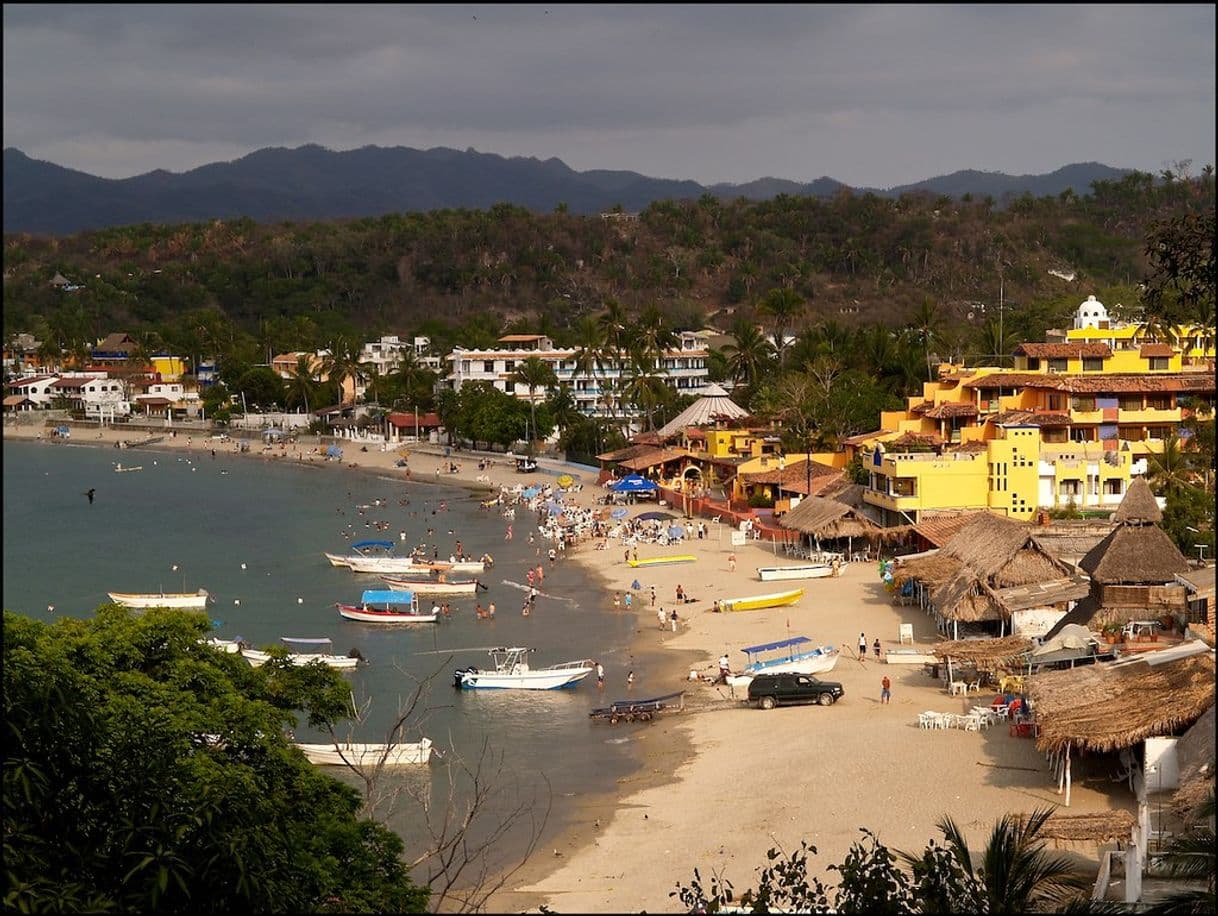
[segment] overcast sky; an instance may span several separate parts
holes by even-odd
[[[1215,160],[1215,5],[973,6],[585,6],[329,6],[85,6],[4,4],[4,147],[104,177],[125,177],[159,168],[177,172],[269,147],[317,143],[338,151],[366,145],[467,148],[506,155],[560,158],[574,169],[612,168],[710,183],[773,176],[805,181],[826,175],[856,186],[888,187],[966,168],[1030,174],[1085,160],[1154,172],[1191,158],[1194,173]]]

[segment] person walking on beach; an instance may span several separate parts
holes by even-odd
[[[886,675],[882,678],[881,687],[882,685],[880,703],[885,704],[890,703],[891,693],[891,685],[889,677]]]
[[[630,550],[628,546],[624,550],[624,558],[623,562],[628,563],[630,559]]]
[[[650,598],[651,606],[655,608],[657,597],[656,587],[653,584],[650,588]]]
[[[620,593],[614,592],[613,604],[615,611],[621,607],[621,597]]]
[[[880,658],[881,652],[881,642],[878,637],[874,640],[873,647],[873,651],[874,655],[877,660]]]
[[[676,600],[679,603],[684,603],[685,595],[681,584],[677,584],[675,592]]]
[[[487,614],[488,618],[493,619],[495,615],[496,608],[494,603],[489,603],[487,610]]]
[[[629,671],[627,678],[627,685],[628,689],[632,687],[634,682],[634,671]]]
[[[736,567],[736,556],[734,552],[729,554],[728,560],[729,568],[729,572],[734,572]]]
[[[731,674],[728,654],[725,652],[719,659],[718,663],[719,671],[719,677],[716,683],[727,683],[727,677]]]
[[[679,618],[676,608],[674,608],[671,613],[670,619],[671,623],[671,629],[673,633],[677,632]]]
[[[858,656],[860,661],[865,661],[867,653],[867,641],[864,633],[860,633],[858,648]]]
[[[535,571],[539,584],[543,584],[545,575],[544,569],[543,565],[539,563],[536,567]]]
[[[657,615],[659,622],[659,627],[662,631],[667,623],[667,616],[665,611],[662,606],[657,610]]]
[[[631,592],[627,592],[624,597],[624,605],[626,610],[628,611],[632,609],[633,602],[633,598]]]
[[[513,534],[512,525],[508,524],[506,529],[505,538],[504,536],[505,541],[511,541]]]

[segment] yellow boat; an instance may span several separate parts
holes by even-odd
[[[733,599],[724,599],[715,602],[714,611],[723,612],[753,610],[792,605],[798,601],[804,594],[803,588],[783,592]]]
[[[693,562],[697,559],[695,555],[674,555],[672,556],[664,556],[638,560],[632,560],[628,561],[628,565],[635,568],[682,563]]]

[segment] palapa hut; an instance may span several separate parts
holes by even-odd
[[[1163,517],[1148,484],[1142,477],[1132,483],[1113,517],[1116,524],[1110,533],[1083,557],[1078,566],[1090,576],[1089,595],[1049,631],[1050,637],[1067,623],[1077,623],[1097,630],[1109,624],[1121,624],[1140,619],[1156,619],[1170,615],[1186,616],[1187,610],[1187,590],[1175,577],[1189,571],[1188,563],[1169,536],[1157,525]]]
[[[956,640],[940,642],[932,648],[932,653],[946,661],[949,682],[954,679],[953,664],[970,666],[978,672],[992,674],[1002,668],[1021,666],[1033,647],[1031,640],[1016,635],[988,640]]]
[[[1214,653],[1203,643],[1195,642],[1106,664],[1032,674],[1024,684],[1038,728],[1037,747],[1050,755],[1058,782],[1058,793],[1065,792],[1065,805],[1070,806],[1071,754],[1080,751],[1096,754],[1130,750],[1148,738],[1180,734],[1214,705],[1215,671]]]
[[[1026,612],[1046,607],[1064,613],[1072,595],[1081,596],[1082,591],[1074,581],[1069,566],[1046,552],[1031,535],[1029,526],[988,512],[979,514],[961,528],[940,551],[903,561],[893,570],[895,584],[901,589],[906,581],[914,580],[920,604],[934,614],[938,628],[945,633],[950,625],[953,640],[959,638],[959,623],[997,622],[1000,637],[1016,625],[1016,612],[1030,622],[1033,618]],[[1046,586],[1039,597],[1031,591],[1017,597],[1004,590],[1039,585]]]
[[[799,532],[811,538],[818,553],[822,541],[845,540],[847,552],[853,552],[853,540],[857,538],[876,543],[892,536],[891,531],[882,527],[866,515],[862,506],[853,506],[843,501],[827,497],[809,496],[777,521],[781,527]]]

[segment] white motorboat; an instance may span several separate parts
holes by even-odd
[[[340,766],[349,764],[371,767],[382,765],[391,766],[425,764],[430,758],[432,751],[432,741],[423,737],[419,742],[411,743],[383,744],[368,743],[326,744],[298,743],[294,745],[303,752],[310,763],[317,765]]]
[[[352,559],[348,565],[353,572],[381,575],[428,575],[444,573],[481,575],[485,570],[485,564],[481,561],[430,561],[407,557],[371,557]]]
[[[363,658],[356,649],[346,656],[335,655],[332,651],[332,641],[328,638],[294,638],[282,637],[281,640],[286,644],[289,651],[286,656],[288,663],[294,666],[318,663],[340,670],[353,670]],[[268,652],[249,648],[241,648],[241,654],[253,667],[259,667],[276,656]]]
[[[328,553],[324,554],[333,567],[351,567],[351,562],[375,558],[387,558],[396,545],[393,541],[383,540],[364,540],[352,544],[350,548],[352,553],[344,555]],[[397,561],[402,558],[393,558]]]
[[[838,650],[832,646],[817,646],[808,637],[800,636],[741,649],[749,659],[741,673],[727,676],[729,686],[747,686],[754,676],[763,673],[792,673],[817,674],[829,671],[836,665],[840,656]]]
[[[206,609],[210,596],[207,590],[202,588],[194,593],[106,593],[113,602],[128,608],[170,608],[196,610]]]
[[[401,579],[390,576],[381,576],[382,580],[394,591],[409,591],[421,595],[443,596],[460,595],[475,594],[480,584],[475,580],[459,582],[450,582],[442,578],[425,580]]]
[[[241,645],[240,641],[235,639],[231,640],[215,637],[211,637],[201,641],[206,645],[219,651],[229,654],[237,654],[241,649]]]
[[[566,662],[542,668],[533,668],[528,663],[528,653],[535,650],[521,647],[499,647],[490,650],[493,668],[489,670],[481,670],[473,666],[455,670],[454,675],[454,687],[461,689],[512,689],[545,690],[559,689],[575,685],[595,669],[595,662],[586,659]]]
[[[758,578],[762,581],[777,581],[811,579],[840,575],[840,564],[818,563],[811,563],[781,566],[757,567]]]

